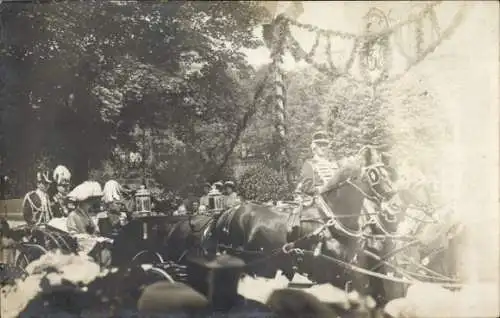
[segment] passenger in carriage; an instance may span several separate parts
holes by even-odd
[[[22,206],[23,215],[24,219],[28,225],[43,224],[51,220],[53,216],[51,208],[50,198],[47,192],[52,181],[48,172],[39,171],[36,176],[37,178],[37,189],[33,191],[28,192],[23,199]]]
[[[241,201],[239,197],[235,191],[235,186],[234,182],[230,181],[226,181],[224,185],[224,191],[225,195],[224,202],[224,207],[225,209],[230,208],[236,206],[241,203]]]
[[[100,211],[100,203],[102,196],[101,186],[97,182],[87,181],[78,186],[69,193],[68,196],[75,204],[75,208],[69,214],[67,220],[67,228],[69,233],[76,234],[96,234],[99,232],[97,226],[91,218],[91,214]]]
[[[102,190],[100,184],[94,181],[86,181],[78,186],[67,195],[75,204],[75,209],[70,212],[67,219],[67,229],[70,234],[76,235],[80,235],[78,243],[81,251],[93,257],[103,266],[109,266],[111,263],[111,254],[109,250],[103,246],[97,243],[98,241],[99,230],[97,225],[90,216],[101,211]]]
[[[64,166],[60,165],[55,168],[53,173],[53,177],[56,187],[56,192],[51,201],[52,209],[54,217],[65,217],[69,214],[69,210],[68,203],[66,198],[70,188],[71,176],[71,172]]]
[[[102,201],[103,201],[103,207],[106,212],[111,224],[111,227],[114,229],[118,228],[123,221],[124,217],[126,219],[130,217],[133,212],[133,204],[130,199],[130,197],[133,191],[127,188],[123,187],[115,180],[109,180],[104,186]]]

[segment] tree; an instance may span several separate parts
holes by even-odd
[[[201,158],[198,162],[203,165],[215,165],[221,154],[228,150],[228,145],[221,141],[211,147],[203,142],[209,133],[221,136],[234,134],[249,94],[241,92],[239,80],[252,77],[252,70],[238,49],[245,47],[253,48],[261,44],[251,32],[265,12],[259,5],[249,2],[226,3],[216,2],[174,2],[136,5],[105,2],[62,2],[41,5],[12,3],[3,4],[1,15],[3,26],[2,30],[1,81],[2,128],[1,151],[6,166],[28,171],[37,158],[49,156],[50,162],[67,164],[73,170],[77,180],[85,179],[90,168],[99,168],[103,159],[109,158],[116,145],[133,150],[139,148],[136,127],[143,131],[148,130],[154,135],[170,135],[178,145],[185,144],[188,153]]]

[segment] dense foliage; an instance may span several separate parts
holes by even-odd
[[[76,183],[86,179],[91,168],[101,170],[104,159],[111,168],[107,173],[119,178],[121,173],[115,150],[140,152],[146,160],[148,174],[169,189],[183,189],[203,178],[218,178],[227,153],[231,151],[230,138],[240,130],[242,118],[250,102],[251,90],[246,86],[253,81],[254,72],[240,52],[240,48],[253,48],[261,44],[253,35],[252,30],[267,13],[254,2],[179,2],[136,4],[117,2],[59,2],[42,4],[26,3],[5,3],[1,4],[0,104],[2,108],[0,140],[1,169],[24,184],[23,192],[33,178],[36,167],[42,165],[52,168],[57,164],[65,164],[73,171]]]
[[[284,176],[275,170],[264,165],[260,164],[247,170],[241,177],[238,183],[239,194],[245,199],[260,202],[266,202],[290,199],[291,192],[289,190],[288,185]]]

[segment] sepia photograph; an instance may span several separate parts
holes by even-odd
[[[487,318],[500,317],[499,74],[500,6],[494,1],[184,1],[0,0],[0,318],[80,317],[428,318]]]

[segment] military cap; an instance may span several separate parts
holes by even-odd
[[[318,131],[313,134],[312,139],[313,142],[322,142],[329,143],[330,141],[330,140],[327,133],[324,131]]]

